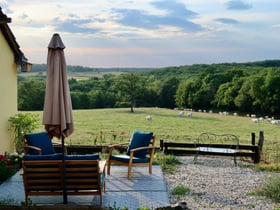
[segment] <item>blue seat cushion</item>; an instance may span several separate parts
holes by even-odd
[[[34,146],[40,148],[42,151],[42,155],[50,154],[54,154],[55,152],[51,139],[48,137],[47,132],[40,132],[38,133],[34,133],[26,134],[25,137],[29,146]],[[30,155],[34,155],[39,154],[35,151],[31,149],[30,151]]]
[[[126,155],[113,155],[109,157],[111,158],[109,159],[114,160],[127,163],[129,162],[130,156]],[[131,162],[136,163],[147,163],[151,160],[148,158],[143,158],[133,157],[133,161]]]
[[[129,145],[127,149],[127,155],[130,155],[130,150],[141,147],[149,146],[150,142],[152,138],[153,134],[152,132],[146,132],[135,130],[134,131],[132,134]],[[141,158],[145,158],[146,154],[147,154],[147,150],[139,150],[141,151],[136,151],[134,154],[135,157]]]
[[[62,154],[60,153],[55,153],[55,154],[39,155],[25,155],[23,156],[23,160],[31,160],[29,161],[33,160],[32,161],[36,160],[40,161],[41,160],[61,160],[62,158]]]
[[[99,154],[90,154],[86,155],[65,155],[65,160],[99,160],[100,158]]]

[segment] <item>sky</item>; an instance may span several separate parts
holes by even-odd
[[[46,63],[47,57],[47,47],[53,34],[59,33],[66,47],[65,52],[67,65],[77,65],[96,68],[117,67],[146,67],[150,68],[199,64],[206,64],[230,62],[247,62],[272,59],[279,59],[280,53],[280,0],[274,0],[132,0],[50,0],[46,1],[38,0],[0,0],[2,11],[13,20],[9,25],[22,51],[31,63],[40,64]]]

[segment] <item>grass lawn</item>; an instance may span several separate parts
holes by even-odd
[[[97,145],[123,141],[128,141],[131,133],[134,129],[137,129],[147,131],[153,131],[156,136],[159,144],[159,139],[164,139],[180,142],[193,142],[198,135],[203,132],[211,132],[219,134],[229,133],[239,136],[241,144],[251,144],[251,133],[256,132],[256,139],[258,141],[259,131],[264,131],[265,142],[264,143],[264,150],[271,151],[269,150],[278,151],[280,148],[279,138],[280,134],[280,126],[271,124],[271,123],[265,120],[258,123],[252,122],[251,118],[238,116],[229,115],[227,116],[216,113],[193,112],[192,117],[188,118],[185,113],[184,117],[179,117],[179,111],[159,108],[135,108],[134,113],[131,113],[129,108],[115,108],[113,109],[73,110],[74,117],[75,129],[73,134],[66,139],[66,143],[71,144],[93,145],[95,139],[100,133],[101,130],[104,137],[102,140],[99,136],[96,143]],[[144,118],[148,115],[151,115],[153,120],[149,121]],[[112,135],[114,131],[117,136],[115,142]],[[42,111],[38,112],[39,116],[41,121],[42,117]],[[43,125],[37,129],[39,131],[44,129]],[[280,155],[279,151],[276,155]]]

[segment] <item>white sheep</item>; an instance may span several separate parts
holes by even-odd
[[[280,124],[280,120],[271,120],[271,124],[276,125]]]
[[[259,123],[259,119],[257,118],[252,118],[252,122],[257,123]]]
[[[191,118],[192,116],[192,112],[188,112],[187,115],[187,117]]]
[[[148,115],[144,118],[148,121],[152,121],[152,116]]]
[[[184,117],[184,111],[180,111],[179,114],[180,117]]]

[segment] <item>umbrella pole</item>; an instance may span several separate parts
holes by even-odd
[[[62,165],[63,181],[63,204],[67,204],[68,203],[67,198],[66,184],[66,180],[65,165],[65,149],[64,140],[64,136],[62,136]]]

